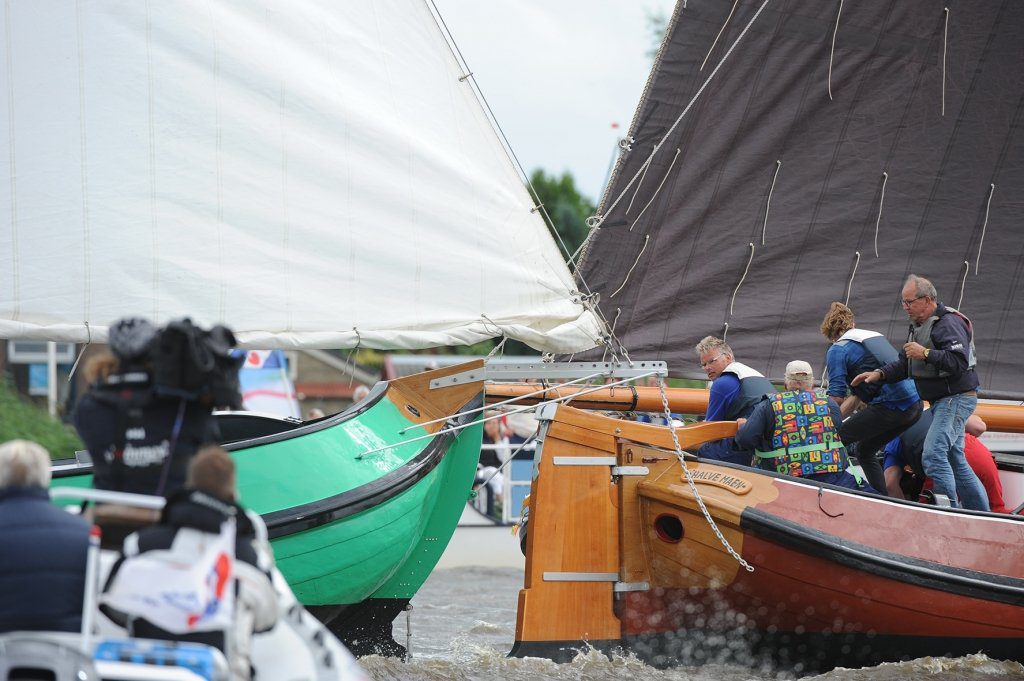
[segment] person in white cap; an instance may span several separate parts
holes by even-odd
[[[841,422],[840,407],[823,392],[814,390],[813,370],[807,362],[795,359],[787,365],[785,375],[785,390],[768,396],[754,408],[748,419],[737,419],[739,426],[735,439],[738,447],[755,449],[756,466],[770,471],[849,488],[875,492],[873,488],[859,485],[856,479],[848,472],[846,451],[839,437],[837,424]]]

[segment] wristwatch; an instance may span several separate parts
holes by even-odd
[[[928,359],[930,352],[930,348],[925,348],[923,352],[923,356],[925,361]]]

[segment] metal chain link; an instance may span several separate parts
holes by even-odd
[[[681,465],[685,477],[701,511],[715,535],[731,556],[745,569],[749,572],[754,572],[755,568],[742,558],[720,531],[716,523],[707,509],[702,498],[697,490],[691,472],[686,463],[678,438],[666,394],[664,377],[658,375],[658,383],[665,416],[674,445],[676,455]]]

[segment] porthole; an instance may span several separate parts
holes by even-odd
[[[674,515],[666,514],[662,514],[657,517],[654,522],[654,527],[659,538],[668,543],[678,543],[684,537],[684,528],[680,519]]]

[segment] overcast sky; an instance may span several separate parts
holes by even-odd
[[[550,173],[572,172],[582,193],[598,202],[618,137],[627,130],[653,61],[648,54],[654,47],[647,16],[658,13],[670,16],[674,0],[514,0],[434,0],[517,155],[528,172],[539,167]]]

